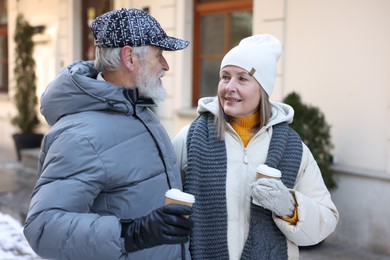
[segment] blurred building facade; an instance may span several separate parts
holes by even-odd
[[[0,145],[13,147],[11,135],[17,130],[9,123],[15,111],[12,101],[14,85],[12,72],[14,53],[13,33],[17,14],[22,13],[30,24],[45,29],[34,37],[37,80],[37,96],[41,95],[47,85],[62,68],[76,60],[94,58],[93,40],[87,26],[93,18],[107,10],[123,8],[139,8],[147,11],[159,21],[168,34],[191,41],[190,47],[183,51],[165,54],[171,68],[163,80],[169,94],[168,99],[156,110],[171,137],[196,116],[196,101],[200,96],[215,95],[220,60],[225,52],[238,43],[239,39],[251,34],[271,33],[280,39],[284,47],[284,52],[279,62],[278,73],[275,90],[271,99],[279,101],[292,91],[299,93],[304,102],[319,107],[330,125],[333,145],[334,167],[337,171],[337,188],[331,191],[341,216],[336,232],[329,238],[380,253],[390,254],[388,243],[390,228],[386,221],[390,219],[390,109],[390,6],[389,0],[340,0],[336,1],[304,0],[169,0],[161,1],[139,0],[1,0],[0,5],[0,59],[1,63],[0,110]],[[44,132],[50,129],[41,116],[40,131]]]

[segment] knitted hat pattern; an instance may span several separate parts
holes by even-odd
[[[178,38],[168,36],[157,21],[157,20],[144,11],[136,9],[127,9],[123,8],[120,10],[116,10],[109,12],[97,17],[92,23],[91,27],[95,40],[95,46],[105,48],[115,48],[127,45],[135,47],[151,45],[163,48],[164,50],[173,51],[184,49],[189,45],[189,42]]]
[[[258,82],[268,95],[270,97],[273,90],[276,77],[277,67],[277,62],[282,52],[282,47],[279,40],[270,34],[258,34],[242,39],[238,45],[230,50],[224,57],[221,63],[220,70],[229,65],[237,66],[248,71]]]

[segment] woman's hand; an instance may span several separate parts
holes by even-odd
[[[267,209],[273,212],[278,216],[285,218],[288,218],[292,216],[294,211],[295,205],[295,201],[292,195],[289,190],[280,180],[268,178],[260,178],[255,182],[251,185],[252,197],[252,202],[257,205]]]

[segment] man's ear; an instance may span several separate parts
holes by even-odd
[[[120,54],[121,60],[124,65],[129,71],[133,71],[135,67],[134,62],[135,58],[136,58],[134,53],[133,51],[133,47],[129,46],[125,46],[121,48]]]

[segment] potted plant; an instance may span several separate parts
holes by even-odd
[[[295,112],[294,120],[290,126],[301,136],[303,142],[308,146],[317,162],[322,174],[325,184],[329,190],[336,187],[336,183],[334,179],[334,173],[331,168],[332,160],[331,150],[333,146],[331,142],[330,127],[326,121],[323,113],[316,107],[304,104],[301,100],[300,96],[296,93],[292,92],[284,98],[283,102],[292,106]]]
[[[35,132],[40,123],[38,117],[37,107],[38,101],[36,94],[36,84],[35,61],[33,57],[34,43],[32,37],[36,32],[34,27],[33,27],[19,14],[16,20],[16,27],[14,35],[15,47],[14,77],[16,82],[14,100],[17,111],[16,116],[12,118],[11,123],[19,129],[18,133],[13,134],[18,160],[21,160],[20,150],[26,148],[33,148],[40,147],[43,136],[43,134]]]

